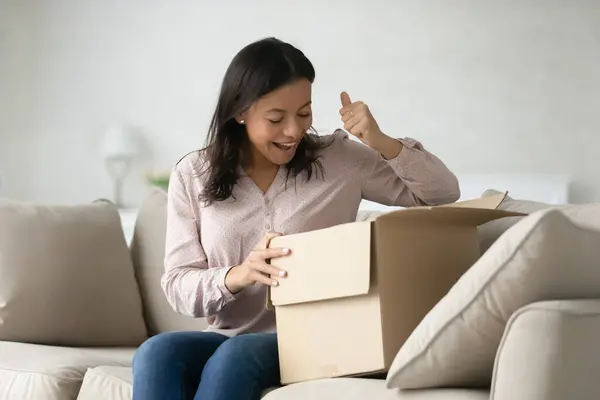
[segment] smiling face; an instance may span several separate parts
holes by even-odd
[[[294,156],[300,142],[312,124],[311,95],[311,83],[306,79],[301,79],[282,87],[264,96],[257,101],[246,111],[237,118],[239,122],[244,121],[251,146],[251,161],[253,167],[267,167],[271,165],[284,165],[291,161]]]

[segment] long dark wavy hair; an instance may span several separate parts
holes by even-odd
[[[237,122],[235,118],[263,96],[281,87],[301,79],[306,79],[313,83],[315,78],[315,70],[308,58],[297,48],[276,38],[267,38],[252,43],[243,48],[233,59],[224,76],[219,97],[210,125],[205,148],[201,150],[202,154],[203,174],[205,180],[204,189],[199,199],[208,205],[216,201],[222,201],[229,198],[239,177],[237,169],[241,162],[244,152],[249,144],[245,126]],[[311,128],[300,142],[293,158],[286,166],[288,175],[295,177],[305,170],[307,179],[311,178],[317,171],[323,174],[323,168],[317,152],[328,144]]]

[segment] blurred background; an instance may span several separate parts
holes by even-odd
[[[600,2],[589,0],[429,1],[381,0],[363,1],[185,0],[0,0],[0,196],[43,203],[78,203],[113,196],[120,186],[122,203],[135,208],[153,184],[163,185],[173,164],[189,151],[202,147],[223,74],[233,56],[248,42],[272,35],[300,47],[315,65],[317,76],[313,91],[314,128],[326,134],[339,127],[339,92],[346,89],[354,100],[366,101],[383,130],[390,135],[416,138],[438,155],[457,173],[568,174],[573,178],[572,202],[600,201]]]

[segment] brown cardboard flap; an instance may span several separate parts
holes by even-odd
[[[370,284],[370,258],[371,222],[355,222],[295,235],[277,237],[271,240],[270,247],[287,247],[291,249],[291,255],[272,259],[270,264],[288,272],[288,277],[280,279],[280,286],[270,288],[270,301],[276,306],[308,302],[360,295],[368,293]]]
[[[523,216],[527,214],[492,209],[478,208],[448,207],[433,207],[429,208],[415,208],[396,211],[378,216],[374,222],[385,220],[395,220],[399,223],[410,224],[408,223],[418,224],[424,226],[434,224],[441,224],[459,226],[478,226],[490,221],[501,218],[512,216]]]
[[[504,192],[489,196],[470,200],[441,205],[436,207],[457,208],[471,208],[486,209],[495,210],[504,200],[508,194],[508,192]]]
[[[497,209],[507,196],[509,192],[504,192],[493,195],[474,199],[451,203],[434,206],[420,206],[409,208],[412,209],[422,209],[445,208],[467,208],[488,209],[492,210]]]

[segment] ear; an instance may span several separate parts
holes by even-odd
[[[244,118],[244,114],[242,113],[239,114],[239,115],[235,117],[236,120],[238,124],[244,124],[245,122]]]

